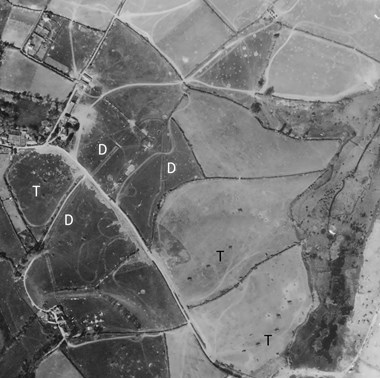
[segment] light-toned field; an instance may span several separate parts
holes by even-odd
[[[224,88],[241,89],[253,91],[259,89],[259,82],[267,65],[275,38],[272,36],[277,33],[281,28],[277,24],[259,32],[250,34],[246,37],[242,39],[238,39],[236,43],[232,44],[231,48],[226,49],[201,70],[196,77],[199,81],[205,82],[209,85]]]
[[[195,66],[203,61],[209,54],[218,49],[218,47],[233,34],[223,23],[214,12],[200,0],[193,0],[186,3],[181,2],[176,6],[169,10],[159,12],[141,13],[133,13],[136,11],[125,9],[121,16],[121,19],[131,24],[140,31],[146,34],[174,63],[183,74],[189,73]]]
[[[72,19],[77,22],[94,28],[103,30],[106,29],[119,6],[121,0],[51,0],[48,6],[48,10],[65,17]]]
[[[57,350],[40,363],[36,371],[36,378],[81,378],[82,376],[76,369],[73,365],[61,351]]]
[[[378,47],[380,43],[379,24],[380,20],[375,16],[380,17],[380,3],[376,0],[365,0],[361,1],[351,0],[338,1],[324,0],[302,0],[284,17],[285,21],[293,25],[297,25],[304,30],[307,30],[317,34],[349,45],[359,49],[380,60],[380,52]]]
[[[222,291],[231,287],[254,266],[297,241],[294,229],[288,215],[288,211],[291,201],[308,187],[317,177],[317,173],[298,177],[242,181],[243,180],[211,180],[191,182],[170,193],[166,198],[157,219],[158,237],[156,250],[166,264],[166,268],[187,304],[196,304],[219,295]],[[224,250],[221,263],[216,251]]]
[[[66,99],[70,92],[73,86],[72,82],[62,77],[46,68],[28,59],[17,50],[13,49],[6,49],[4,54],[3,63],[0,69],[0,87],[6,90],[19,92],[28,91],[32,92],[33,94],[38,93],[43,96],[49,95],[53,98],[57,98],[62,101]]]
[[[218,10],[238,29],[240,29],[246,25],[252,22],[260,16],[272,2],[271,0],[239,0],[235,1],[227,0],[210,0],[214,7]]]
[[[286,39],[273,55],[269,64],[267,73],[268,79],[266,88],[274,86],[274,93],[284,97],[299,98],[309,100],[317,100],[334,101],[353,93],[361,91],[374,89],[376,81],[380,80],[380,65],[352,50],[300,32],[293,31],[288,34]]]
[[[169,364],[171,377],[180,378],[226,378],[227,374],[215,367],[207,358],[204,354],[190,327],[186,326],[173,331],[168,332],[166,335],[166,340],[168,351]]]
[[[2,39],[7,42],[14,44],[15,47],[21,48],[26,39],[31,31],[40,14],[40,12],[14,7],[12,9],[6,24],[2,35]]]
[[[192,146],[195,154],[204,170],[205,174],[210,177],[256,177],[295,174],[324,169],[338,149],[337,141],[298,141],[265,129],[258,122],[251,112],[229,101],[207,94],[191,91],[188,105],[174,113],[174,117],[178,122]]]
[[[281,354],[292,339],[294,331],[305,319],[311,307],[312,303],[306,272],[301,255],[301,247],[296,246],[267,262],[254,270],[242,285],[218,299],[191,310],[191,314],[200,330],[201,336],[205,338],[208,349],[212,357],[254,376],[255,370],[271,365],[275,365]],[[268,346],[266,340],[265,333],[273,335]]]
[[[372,232],[367,242],[363,253],[364,257],[364,261],[361,272],[358,291],[355,298],[355,304],[353,314],[347,325],[345,357],[341,362],[341,368],[344,369],[352,364],[352,358],[358,354],[357,367],[360,373],[354,373],[346,377],[360,378],[364,376],[370,378],[380,376],[380,363],[379,359],[380,351],[380,318],[379,314],[380,306],[380,284],[379,280],[380,272],[380,221],[376,220]]]

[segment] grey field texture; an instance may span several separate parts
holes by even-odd
[[[0,0],[0,378],[380,378],[380,0]]]

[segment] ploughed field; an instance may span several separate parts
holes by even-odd
[[[1,22],[0,109],[0,304],[0,377],[134,377],[138,378],[323,377],[360,378],[377,374],[379,290],[378,278],[379,130],[380,98],[375,5],[369,0],[367,8],[353,2],[322,1],[194,0],[54,0],[0,1]]]

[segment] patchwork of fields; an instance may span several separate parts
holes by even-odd
[[[0,0],[0,277],[0,377],[75,378],[109,377],[162,378],[316,378],[364,378],[378,375],[380,288],[378,283],[380,107],[380,57],[377,48],[380,9],[377,2],[290,0],[92,0]]]

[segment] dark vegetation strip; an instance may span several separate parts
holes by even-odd
[[[300,245],[300,242],[295,242],[280,251],[268,256],[268,257],[251,267],[247,273],[241,277],[239,279],[235,284],[219,292],[219,294],[214,297],[213,298],[204,300],[198,304],[186,306],[190,309],[202,306],[218,299],[222,297],[233,290],[239,286],[248,278],[250,274],[260,266],[273,258],[278,256],[292,248],[298,245]]]
[[[27,253],[28,252],[24,245],[23,238],[22,240],[18,234],[18,232],[14,226],[14,225],[11,218],[6,210],[5,205],[4,207],[4,202],[0,197],[0,202],[1,202],[0,206],[2,206],[4,211],[15,234],[19,240],[22,247],[25,253]],[[10,199],[5,199],[8,200]]]
[[[212,90],[212,88],[209,90],[205,88],[195,87],[191,84],[187,83],[185,83],[186,87],[191,90],[196,91],[214,96],[222,99],[227,100],[245,109],[246,110],[250,110],[250,108],[231,98],[227,96],[220,94],[222,93],[217,93]],[[228,91],[228,87],[224,90]],[[221,92],[224,89],[220,89]]]
[[[29,11],[43,11],[48,7],[46,6],[42,9],[38,9],[38,10],[27,7],[19,4],[14,4],[12,1],[8,0],[4,0],[8,3],[13,7],[21,8]]]
[[[27,221],[22,211],[21,212],[21,207],[17,197],[13,191],[8,179],[8,173],[10,169],[9,165],[4,175],[4,182],[5,182],[9,192],[11,194],[14,204],[15,202],[16,209],[20,216],[23,222],[26,229],[30,235],[34,242],[34,247],[33,247],[29,250],[25,251],[28,253],[32,251],[37,245],[38,244],[36,239],[30,229]],[[24,243],[22,240],[21,242],[22,246]]]

